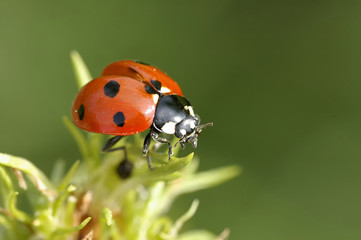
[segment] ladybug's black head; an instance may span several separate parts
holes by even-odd
[[[202,130],[204,128],[207,126],[213,126],[213,123],[209,123],[201,125],[200,124],[200,120],[199,116],[195,114],[194,116],[190,115],[188,116],[176,125],[175,132],[175,136],[181,140],[177,143],[180,143],[183,148],[185,144],[183,143],[188,142],[192,144],[193,148],[197,147],[198,138],[199,134]]]
[[[164,95],[160,97],[157,106],[154,118],[153,123],[154,128],[159,132],[167,134],[173,134],[180,139],[178,142],[184,148],[184,144],[188,142],[191,143],[194,148],[197,147],[197,139],[199,134],[204,127],[214,125],[211,123],[200,125],[200,120],[199,116],[195,114],[192,106],[189,101],[185,98],[181,96],[177,95]]]

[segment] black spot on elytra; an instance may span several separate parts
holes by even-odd
[[[160,82],[156,80],[151,80],[151,82],[155,88],[159,91],[160,91],[160,90],[162,86],[161,87],[161,82]]]
[[[120,127],[123,127],[124,125],[125,117],[123,113],[124,112],[118,112],[113,116],[113,120],[116,125]]]
[[[84,106],[82,103],[79,107],[77,112],[79,117],[79,120],[83,120],[84,116],[85,108],[84,110]]]
[[[104,87],[104,94],[109,97],[112,98],[114,98],[117,94],[119,91],[120,86],[118,82],[113,80],[111,81],[109,81]]]
[[[161,87],[161,82],[160,82],[156,80],[151,80],[151,82],[154,87],[154,88],[148,85],[145,86],[145,89],[148,94],[157,94],[160,90],[162,86]],[[154,90],[156,89],[159,91]]]

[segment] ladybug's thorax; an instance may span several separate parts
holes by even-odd
[[[181,96],[177,95],[164,95],[160,97],[157,105],[155,114],[153,122],[153,126],[160,132],[167,134],[175,134],[176,137],[181,138],[191,135],[199,124],[198,117],[194,113],[193,109],[189,101],[185,98]]]

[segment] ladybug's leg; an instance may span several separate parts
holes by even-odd
[[[159,133],[156,129],[152,128],[148,134],[145,139],[143,147],[143,155],[144,153],[147,157],[147,161],[149,169],[152,170],[151,163],[151,161],[149,153],[149,148],[152,137],[156,142],[161,143],[167,143],[169,147],[168,155],[169,159],[170,159],[173,152],[171,143],[168,139],[160,137],[159,134]]]
[[[116,136],[114,137],[109,139],[104,146],[102,150],[104,152],[123,151],[124,151],[124,160],[118,165],[117,170],[118,175],[122,178],[125,179],[129,177],[132,171],[133,165],[128,159],[127,156],[127,152],[125,146],[118,147],[116,148],[111,148],[124,136]]]
[[[147,135],[145,138],[143,148],[143,154],[147,156],[147,163],[150,170],[152,170],[151,161],[149,153],[149,148],[151,140],[151,135],[152,129]]]
[[[174,147],[175,147],[179,144],[180,144],[183,151],[185,148],[185,139],[183,138],[181,139],[177,142],[175,143]]]
[[[106,143],[102,149],[103,152],[108,152],[113,151],[112,148],[123,136],[116,136],[111,138],[106,142]]]
[[[154,129],[152,129],[152,131],[150,133],[153,139],[157,142],[163,143],[167,143],[169,148],[168,153],[168,159],[171,159],[171,155],[173,154],[173,150],[171,142],[166,138],[161,137],[159,136],[159,132]]]

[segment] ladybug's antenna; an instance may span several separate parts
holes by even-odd
[[[209,123],[203,124],[198,126],[196,130],[197,134],[199,134],[202,130],[204,128],[208,126],[213,126],[213,122],[211,122]]]

